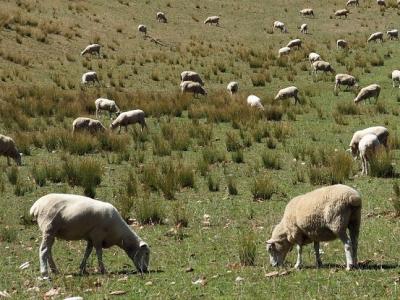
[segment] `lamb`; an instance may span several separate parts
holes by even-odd
[[[4,156],[7,157],[7,164],[10,165],[10,160],[8,159],[12,158],[15,161],[17,165],[21,165],[22,161],[21,160],[21,153],[17,150],[16,145],[13,139],[10,137],[0,134],[0,156]]]
[[[86,130],[92,133],[100,131],[105,131],[105,128],[100,121],[85,117],[79,117],[74,120],[72,125],[73,129],[73,133],[79,131]]]
[[[308,34],[308,25],[304,23],[304,25],[303,23],[300,27],[300,32],[304,34]]]
[[[346,49],[348,46],[348,42],[346,40],[340,39],[339,40],[338,39],[336,43],[337,45],[337,49],[341,48],[342,49]]]
[[[231,82],[227,85],[227,88],[228,92],[232,95],[237,93],[239,88],[238,82],[233,81]]]
[[[320,255],[320,242],[331,241],[339,238],[344,245],[344,249],[346,258],[346,269],[349,270],[358,265],[357,258],[358,239],[361,220],[361,213],[362,201],[359,193],[354,189],[346,185],[339,184],[322,187],[305,194],[295,197],[287,204],[281,221],[273,230],[271,238],[266,242],[268,251],[270,256],[270,262],[273,267],[283,265],[288,252],[292,249],[293,245],[297,244],[297,260],[295,266],[298,270],[302,265],[302,246],[313,242],[314,246],[317,267],[321,267],[322,263]],[[349,238],[347,234],[347,228],[349,231]]]
[[[377,4],[380,6],[382,6],[386,7],[386,3],[385,0],[377,0]]]
[[[96,81],[99,85],[100,83],[96,72],[92,71],[90,71],[85,73],[82,76],[82,84],[86,84],[93,83],[93,85]]]
[[[258,97],[254,95],[249,95],[247,98],[247,103],[250,107],[254,107],[258,108],[262,110],[264,110],[264,108],[261,102],[261,99]]]
[[[400,87],[400,72],[399,70],[396,70],[392,71],[392,79],[393,89],[395,86],[395,82],[398,82],[399,84],[399,89]]]
[[[338,86],[340,89],[340,85],[342,85],[346,86],[346,89],[348,89],[348,87],[353,87],[357,88],[358,86],[357,82],[355,77],[347,74],[337,74],[335,77],[335,83],[334,90],[336,93]]]
[[[120,114],[120,110],[115,101],[104,98],[99,98],[95,100],[96,114],[96,119],[98,116],[98,112],[101,110],[108,111],[111,119],[112,113],[114,113],[118,116]]]
[[[298,101],[299,102],[298,92],[299,92],[297,87],[293,86],[291,86],[280,90],[279,91],[275,97],[274,100],[278,100],[281,99],[281,100],[289,98],[294,98],[295,102],[296,105]]]
[[[120,113],[116,119],[110,124],[110,128],[113,130],[118,127],[119,127],[119,134],[121,131],[121,127],[124,126],[127,133],[127,126],[132,124],[139,123],[141,126],[141,132],[146,127],[147,129],[147,125],[145,119],[145,114],[142,110],[136,109],[137,110],[133,110]]]
[[[368,164],[374,156],[376,152],[380,147],[381,145],[378,138],[375,134],[366,134],[360,141],[358,147],[358,149],[359,155],[361,159],[362,169],[361,174],[369,175],[368,174]]]
[[[377,42],[379,39],[382,43],[383,41],[383,33],[381,32],[377,32],[372,34],[371,34],[367,41],[367,43],[374,41]]]
[[[342,9],[335,11],[334,15],[337,17],[340,17],[341,19],[341,16],[345,16],[343,17],[347,18],[347,15],[350,13],[349,10],[345,9]]]
[[[288,55],[290,53],[291,49],[292,48],[286,47],[282,47],[284,48],[280,48],[278,52],[280,58],[281,57],[285,55]]]
[[[359,6],[359,0],[348,0],[346,4],[346,6],[355,5],[355,6]]]
[[[138,31],[144,34],[144,36],[147,36],[147,27],[145,25],[141,24],[139,25],[138,26]]]
[[[300,15],[305,16],[313,16],[314,18],[314,14],[313,9],[310,8],[306,8],[299,11]]]
[[[81,57],[82,56],[88,53],[91,54],[98,54],[96,55],[100,56],[100,50],[101,46],[98,44],[90,44],[92,45],[88,45],[81,53]]]
[[[380,93],[381,87],[377,84],[372,84],[368,86],[361,89],[357,96],[354,100],[354,103],[358,103],[364,100],[372,98],[372,97],[375,98],[376,103],[377,101]]]
[[[111,204],[82,196],[70,194],[47,194],[36,201],[32,206],[30,210],[30,215],[37,220],[38,226],[42,233],[42,241],[39,249],[40,271],[42,276],[48,277],[48,266],[53,273],[57,273],[58,271],[52,256],[52,248],[55,238],[66,240],[87,240],[87,246],[80,267],[80,273],[86,273],[86,263],[94,247],[95,248],[100,272],[104,274],[106,271],[102,258],[102,249],[116,245],[125,251],[128,256],[133,262],[139,272],[147,272],[149,265],[149,259],[150,251],[149,247],[126,223],[122,218],[116,208]]]
[[[159,22],[163,23],[167,23],[167,19],[164,13],[162,12],[157,12],[156,16],[156,20]]]
[[[183,71],[181,74],[181,82],[188,81],[196,82],[200,83],[200,85],[204,86],[204,83],[201,78],[199,74],[193,71]]]
[[[398,30],[396,29],[391,29],[393,30],[388,30],[387,33],[387,35],[390,40],[397,39],[397,40],[399,39]]]
[[[389,133],[388,129],[382,126],[373,126],[375,127],[370,127],[365,129],[356,131],[353,135],[349,145],[349,149],[345,150],[352,153],[353,157],[357,157],[359,154],[359,144],[361,140],[364,136],[368,134],[372,134],[376,135],[378,139],[380,144],[386,147],[387,147],[387,145]]]
[[[310,64],[314,63],[313,62],[321,60],[321,58],[319,54],[312,52],[311,52],[308,57],[309,59]]]
[[[287,45],[287,47],[292,48],[296,47],[299,48],[301,47],[302,41],[299,39],[293,39],[295,40],[291,40]]]
[[[273,29],[276,28],[282,30],[280,31],[286,33],[288,32],[286,27],[284,23],[279,21],[275,21],[273,25]]]
[[[219,26],[219,21],[220,17],[218,16],[211,16],[207,18],[204,22],[204,24],[210,24],[208,25],[216,24],[214,25]]]
[[[180,84],[181,92],[182,93],[191,93],[195,95],[193,96],[197,96],[199,94],[203,95],[207,95],[207,93],[200,83],[191,81],[184,81]]]
[[[317,75],[317,72],[320,71],[325,72],[329,72],[334,73],[335,71],[331,65],[327,62],[320,60],[312,63],[312,70],[313,74]]]

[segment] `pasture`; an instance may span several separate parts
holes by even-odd
[[[373,298],[397,299],[399,295],[400,195],[393,192],[400,173],[400,137],[398,130],[400,96],[398,88],[393,89],[390,74],[399,67],[400,51],[398,40],[387,40],[386,31],[397,27],[400,12],[392,0],[384,9],[371,0],[360,0],[360,6],[347,8],[351,11],[346,19],[334,18],[334,12],[345,7],[346,1],[293,1],[229,1],[100,0],[96,1],[5,0],[0,2],[0,133],[12,137],[23,156],[22,166],[8,165],[5,157],[0,157],[0,291],[6,291],[13,299],[64,298],[78,295],[85,299],[194,298],[292,299]],[[142,275],[134,273],[134,266],[124,252],[116,247],[104,251],[104,262],[109,274],[98,274],[95,254],[89,260],[89,275],[78,276],[79,264],[85,248],[84,242],[55,241],[53,256],[62,274],[40,281],[38,250],[41,237],[37,224],[31,222],[28,212],[34,201],[50,192],[85,194],[112,203],[151,248],[150,273]],[[362,222],[359,243],[360,270],[346,271],[343,246],[340,240],[322,244],[324,267],[316,270],[312,245],[304,248],[304,270],[294,270],[295,250],[289,254],[284,268],[277,269],[270,266],[265,244],[290,198],[322,186],[342,182],[358,190],[363,198]],[[128,132],[80,133],[72,135],[72,121],[81,116],[96,118],[94,102],[99,96],[115,100],[122,110],[141,109],[146,113],[148,129],[141,132],[138,125],[128,127]],[[360,161],[354,161],[346,151],[354,131],[376,125],[386,126],[390,132],[390,153],[381,153],[371,176],[360,176]],[[378,102],[353,104],[356,91],[342,91],[334,95],[334,74],[312,75],[307,57],[310,52],[316,52],[339,73],[347,73],[356,77],[361,88],[376,82],[382,89]],[[191,69],[202,75],[208,95],[196,97],[179,93],[180,72]],[[294,105],[293,100],[273,101],[279,89],[294,85],[300,90],[300,104]],[[302,39],[302,47],[279,59],[277,51],[295,37]],[[97,71],[101,85],[84,87],[80,83],[82,74],[90,70]],[[246,99],[251,93],[263,99],[264,111],[248,108]],[[100,57],[79,54],[90,43],[102,44]],[[385,32],[384,43],[366,43],[368,36],[377,31]],[[239,81],[239,93],[231,98],[225,89],[230,81]],[[220,26],[203,25],[203,20],[212,15],[220,15]],[[288,34],[271,28],[275,19],[284,22],[288,28]],[[298,12],[307,6],[314,9],[315,17],[301,17]],[[349,50],[336,50],[336,39],[349,41]],[[156,22],[156,11],[164,11],[169,23]],[[138,24],[146,24],[150,38],[145,38],[137,29]],[[111,122],[108,114],[102,113],[99,119],[107,129]],[[309,35],[300,34],[298,27],[307,22]],[[27,269],[19,267],[29,261]]]

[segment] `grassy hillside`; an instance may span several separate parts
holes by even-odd
[[[399,13],[392,0],[384,10],[371,0],[362,0],[346,19],[333,18],[334,11],[345,7],[345,1],[227,1],[101,1],[0,1],[0,133],[11,136],[24,156],[22,167],[8,166],[5,157],[0,159],[0,291],[5,290],[15,298],[41,298],[53,287],[57,292],[56,299],[79,295],[87,299],[112,298],[111,291],[125,291],[119,298],[274,298],[398,298],[400,228],[395,209],[400,199],[393,192],[393,185],[398,183],[400,138],[397,133],[400,110],[398,89],[393,89],[389,73],[397,68],[400,56],[399,41],[365,44],[370,33],[397,28]],[[86,194],[114,204],[137,232],[151,247],[151,272],[142,276],[134,273],[132,263],[119,248],[103,251],[108,275],[98,275],[95,254],[89,259],[89,276],[78,276],[79,265],[86,245],[82,242],[55,241],[54,257],[61,273],[48,281],[39,280],[38,248],[41,238],[36,224],[32,224],[27,212],[35,200],[50,192]],[[359,248],[360,269],[346,273],[343,246],[339,241],[322,244],[324,268],[315,269],[313,247],[304,248],[305,269],[294,271],[295,251],[290,253],[280,276],[265,276],[276,269],[270,266],[265,244],[290,198],[321,186],[340,182],[356,188],[364,197]],[[79,116],[94,116],[94,100],[99,97],[114,99],[122,110],[141,109],[146,112],[149,128],[142,133],[137,125],[121,133],[109,132],[92,135],[83,133],[71,135],[72,121]],[[390,131],[390,154],[382,153],[372,176],[360,176],[360,161],[354,161],[345,152],[354,130],[384,124]],[[383,88],[378,102],[354,105],[355,90],[333,93],[334,75],[319,74],[313,78],[307,58],[309,52],[318,52],[337,72],[355,75],[361,87],[375,82]],[[193,69],[203,77],[209,96],[196,98],[179,93],[180,72]],[[273,102],[278,89],[295,84],[300,90],[301,104],[295,106],[292,101]],[[278,58],[278,50],[294,38],[301,38],[304,46],[284,58]],[[99,74],[101,86],[84,87],[80,84],[82,73],[92,69]],[[79,56],[85,46],[94,42],[102,45],[101,57]],[[249,93],[261,97],[266,111],[261,112],[245,106]],[[232,98],[226,93],[226,86],[232,79],[239,82],[240,92]],[[288,27],[288,35],[271,29],[274,20],[283,21]],[[220,27],[203,25],[209,15],[221,15]],[[315,18],[302,18],[297,11],[306,7],[314,8]],[[346,51],[336,49],[336,39],[346,39],[351,47]],[[146,24],[151,38],[144,38],[137,30],[138,24]],[[155,18],[157,10],[165,12],[169,23],[158,23]],[[310,35],[300,35],[298,28],[303,23],[308,23]],[[98,117],[107,128],[111,122],[107,113]],[[18,269],[25,262],[30,262],[28,269]],[[202,278],[204,284],[192,284]]]

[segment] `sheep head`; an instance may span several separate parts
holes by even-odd
[[[129,247],[125,250],[127,254],[132,260],[135,266],[139,272],[143,273],[148,271],[150,254],[150,249],[148,245],[148,244],[143,241],[139,241],[139,247]]]
[[[267,241],[266,249],[270,256],[270,262],[273,267],[284,265],[283,264],[288,253],[292,248],[292,243],[289,242],[286,231],[284,227],[280,222],[274,229],[272,234],[272,238]]]

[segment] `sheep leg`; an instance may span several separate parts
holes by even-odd
[[[51,247],[54,242],[54,240],[53,238],[51,246],[49,247],[48,254],[48,263],[50,267],[50,269],[54,274],[58,274],[59,273],[58,268],[57,268],[52,256],[52,247]]]
[[[9,167],[10,165],[10,159],[7,155],[7,163]]]
[[[322,266],[322,262],[320,254],[320,243],[317,241],[315,241],[314,244],[314,248],[316,259],[316,267],[319,268]]]
[[[119,130],[118,132],[120,135],[121,131],[121,125],[119,125]]]
[[[128,132],[127,125],[125,125],[125,131]]]
[[[96,107],[96,120],[98,117],[98,109]]]
[[[360,223],[359,222],[361,216],[359,214],[357,221],[353,223],[350,223],[349,228],[350,238],[352,246],[352,251],[353,265],[356,266],[358,265],[357,253],[358,245],[358,240]]]
[[[342,241],[344,245],[344,249],[346,258],[346,270],[350,270],[354,265],[352,249],[353,249],[352,243],[350,239],[348,237],[345,231],[338,235],[341,241]]]
[[[294,267],[297,269],[300,269],[302,264],[302,246],[300,245],[298,245],[296,246],[297,250],[297,258],[296,263]]]
[[[102,248],[101,246],[97,246],[96,249],[96,253],[98,260],[98,266],[101,273],[104,274],[106,273],[106,271],[102,258]]]
[[[39,249],[40,269],[42,276],[48,276],[48,270],[49,250],[51,248],[54,242],[54,237],[49,234],[44,233],[42,238],[42,242],[40,247]]]
[[[80,265],[80,274],[85,274],[86,272],[86,268],[87,260],[89,257],[93,249],[93,245],[91,241],[89,240],[87,243],[86,249],[84,255],[84,256]]]

